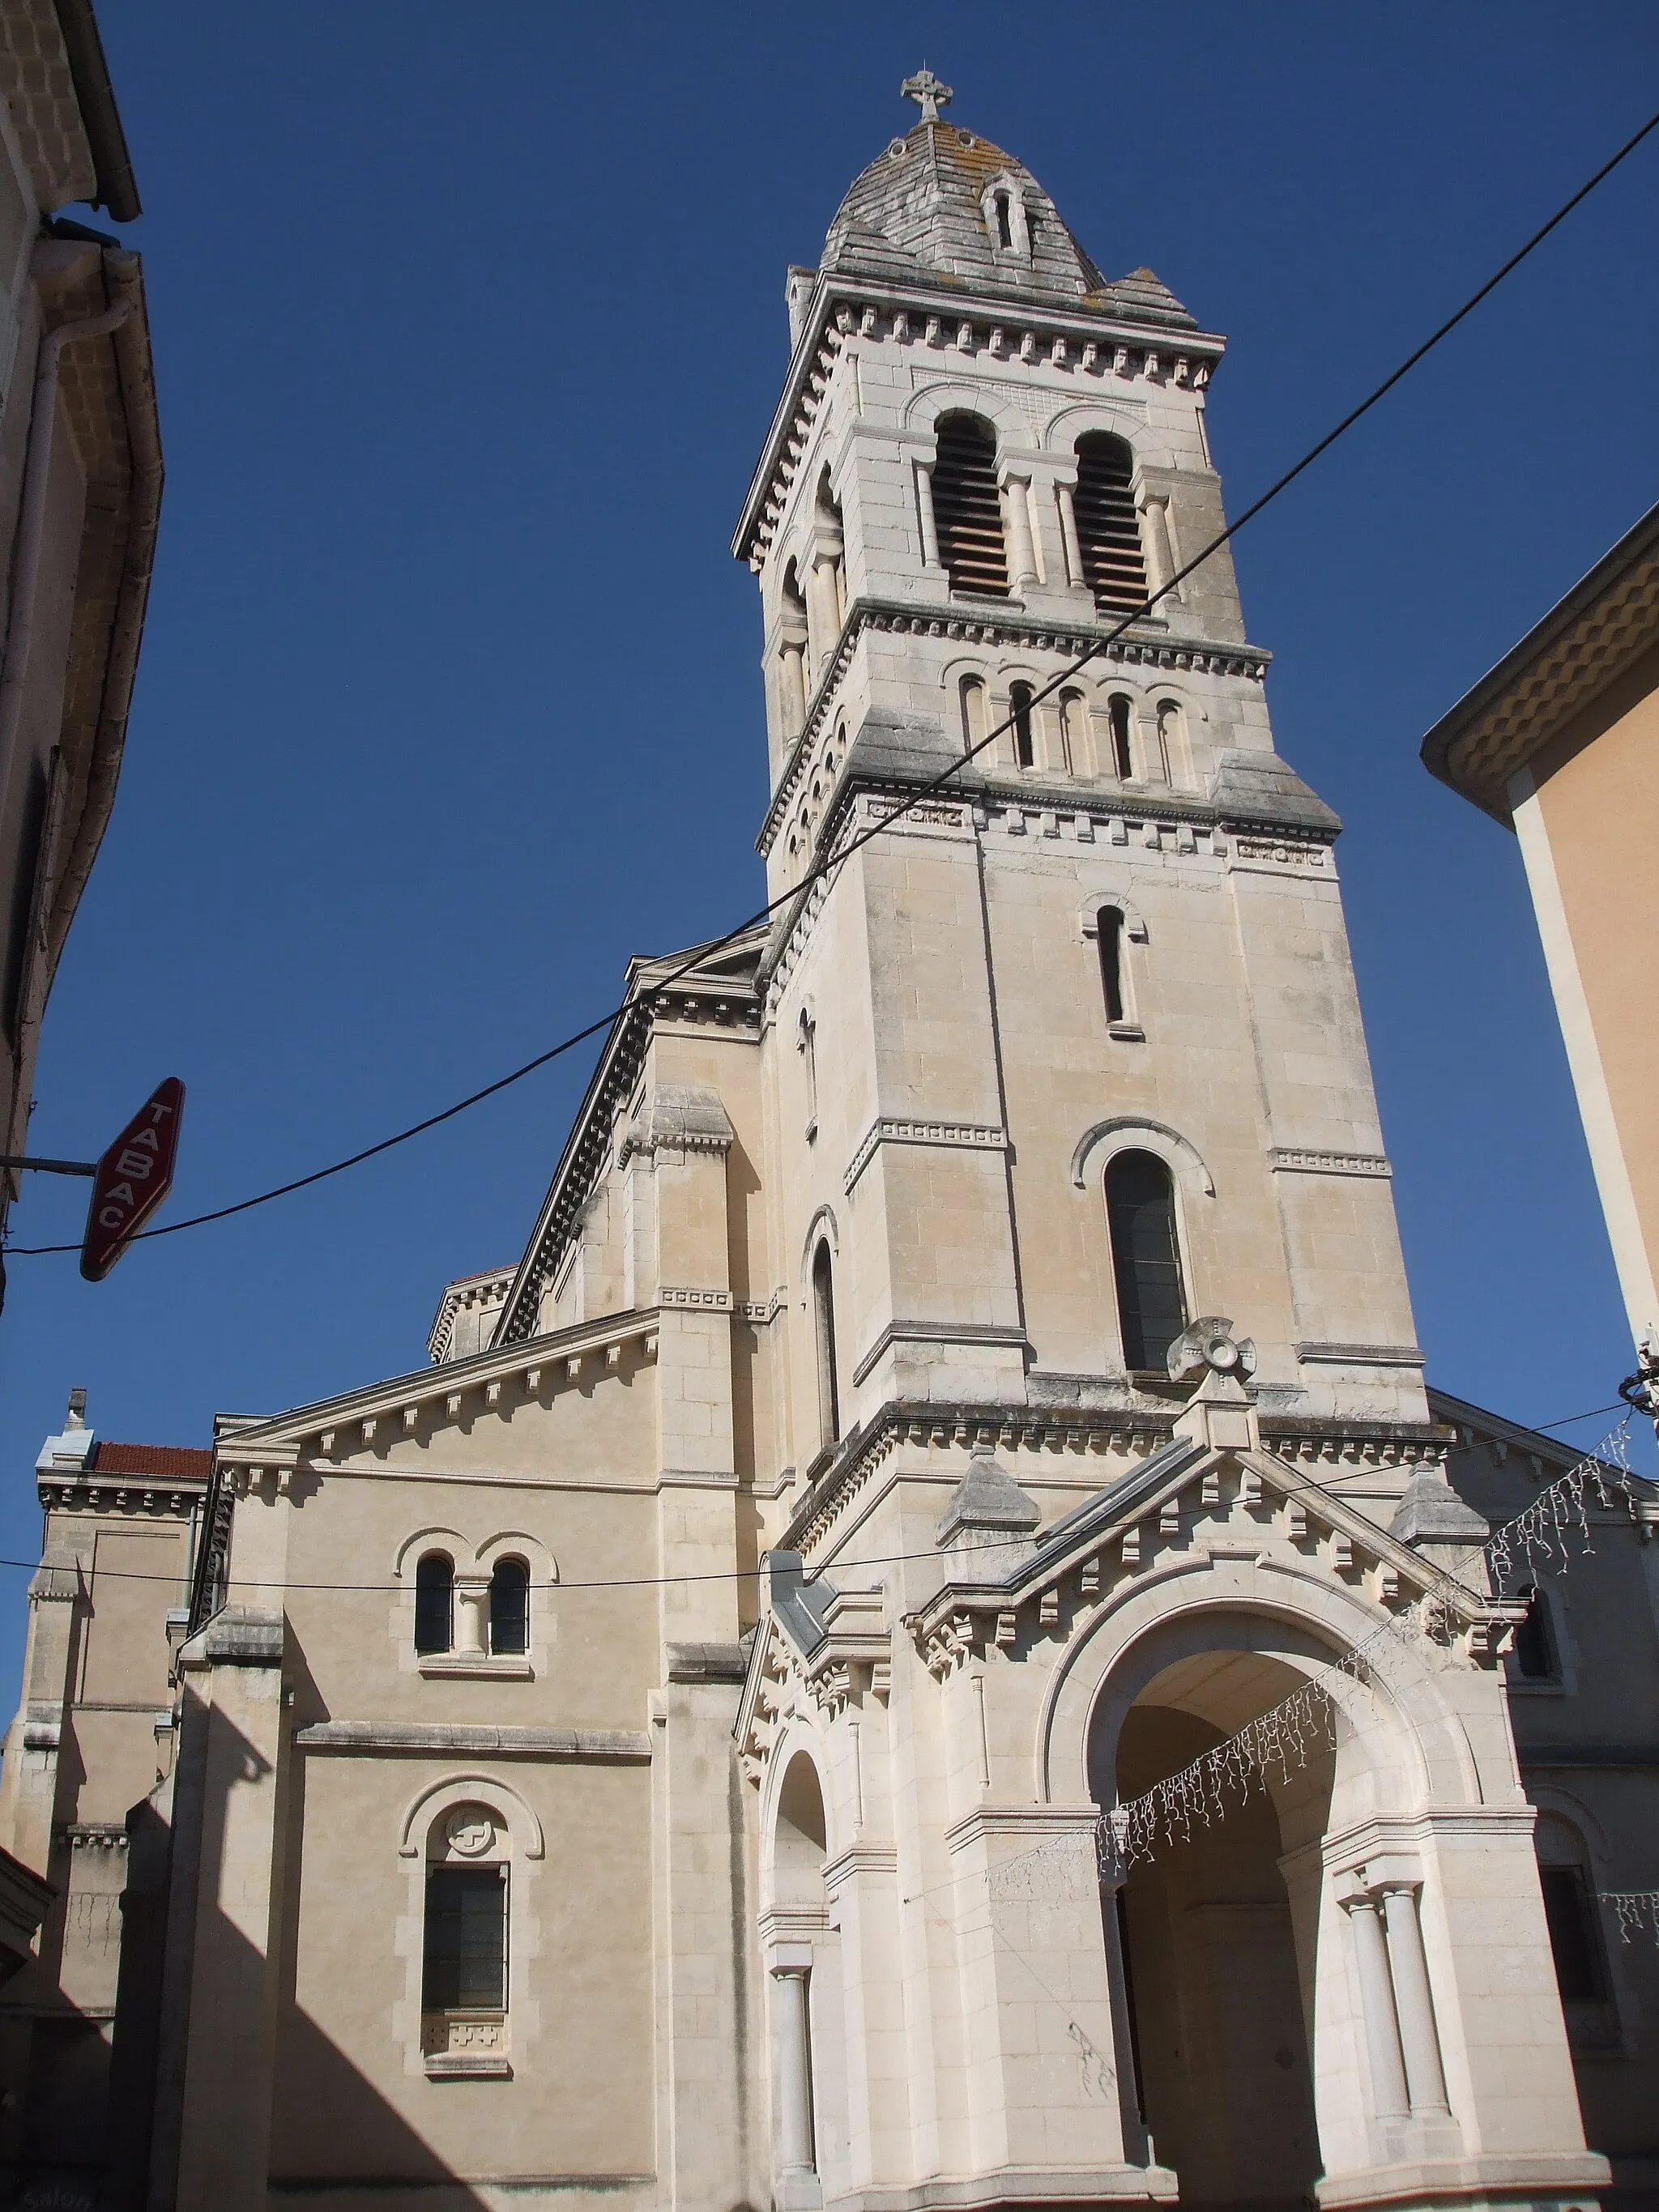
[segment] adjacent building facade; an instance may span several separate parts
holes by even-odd
[[[1632,1512],[1593,1509],[1595,1601],[1485,1572],[1480,1541],[1565,1466],[1560,1447],[1425,1392],[1334,865],[1337,819],[1274,752],[1262,680],[1224,551],[1140,612],[1221,524],[1204,396],[1224,349],[1147,270],[1109,283],[1020,161],[939,114],[946,92],[923,73],[921,120],[854,181],[814,269],[789,275],[793,359],[735,539],[761,592],[772,795],[759,840],[778,906],[770,927],[671,958],[640,960],[520,1258],[445,1293],[426,1367],[269,1419],[222,1418],[206,1477],[116,1490],[66,1431],[38,1469],[49,1541],[33,1596],[27,1699],[7,1745],[0,1843],[61,1857],[94,1793],[71,1650],[98,1634],[104,1536],[166,1553],[147,1591],[112,1794],[128,1789],[185,1552],[191,1577],[130,1844],[106,2106],[148,2115],[106,2160],[105,2202],[169,2206],[845,2208],[863,2212],[1049,2205],[1582,2207],[1651,2180],[1656,1953],[1614,1951],[1601,1893],[1639,1886],[1659,1731],[1655,1602]],[[1332,1683],[1337,1717],[1246,1806],[1132,1870],[1098,1851],[1100,1817],[1315,1679]],[[1332,1669],[1395,1623],[1386,1668]],[[1606,1768],[1616,1730],[1648,1763]]]
[[[69,204],[88,203],[125,223],[141,210],[90,0],[5,0],[0,6],[0,1154],[25,1152],[41,1018],[64,942],[110,816],[122,754],[155,544],[162,467],[141,261],[116,238],[58,214]],[[0,1169],[0,1222],[19,1190],[16,1171]]]
[[[1659,1372],[1659,1043],[1639,1011],[1659,942],[1659,888],[1645,830],[1659,797],[1659,507],[1655,507],[1433,728],[1421,749],[1430,770],[1517,836],[1632,1336],[1646,1376]]]

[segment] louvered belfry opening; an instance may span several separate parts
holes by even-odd
[[[1126,613],[1140,605],[1146,596],[1146,578],[1138,519],[1132,495],[1133,459],[1126,443],[1107,433],[1089,433],[1077,441],[1078,474],[1074,508],[1085,578],[1098,608]]]
[[[1009,586],[997,476],[995,433],[989,424],[972,415],[957,414],[943,417],[937,426],[938,455],[932,476],[933,502],[939,554],[953,590],[980,596],[1008,597]]]

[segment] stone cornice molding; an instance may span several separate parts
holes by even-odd
[[[878,1148],[888,1144],[1005,1152],[1010,1147],[1007,1133],[1003,1127],[966,1121],[883,1116],[874,1121],[855,1148],[842,1180],[843,1191],[849,1195]]]
[[[1204,389],[1224,351],[1224,337],[1195,330],[1173,330],[1158,319],[1140,320],[1119,301],[1110,308],[969,291],[820,270],[778,403],[731,542],[733,556],[761,568],[786,507],[839,356],[851,341],[883,339],[957,356],[983,354],[1063,369],[1112,391],[1134,382]]]
[[[511,1410],[507,1390],[521,1394],[519,1403],[619,1367],[629,1346],[645,1361],[656,1358],[660,1308],[654,1305],[633,1309],[356,1389],[237,1430],[216,1444],[216,1467],[245,1472],[250,1481],[289,1469],[371,1443],[384,1425],[388,1433],[412,1433],[422,1422],[459,1421],[466,1410]]]
[[[1023,1328],[1014,1326],[934,1320],[897,1320],[888,1322],[854,1368],[854,1385],[860,1385],[893,1346],[902,1343],[945,1346],[970,1345],[1018,1350],[1029,1359],[1035,1353]]]
[[[517,1757],[573,1763],[648,1765],[653,1753],[647,1735],[627,1731],[422,1723],[343,1722],[313,1723],[295,1731],[294,1744],[310,1753],[352,1754],[394,1753]]]
[[[1233,677],[1260,683],[1273,658],[1264,647],[1170,635],[1161,619],[1150,617],[1106,645],[1103,641],[1118,624],[1109,617],[1057,625],[1052,617],[1029,616],[1017,602],[951,601],[934,606],[860,596],[852,603],[780,775],[755,847],[764,858],[769,852],[807,773],[816,741],[825,728],[857,645],[866,632],[936,637],[994,648],[1012,646],[1057,653],[1072,661],[1096,647],[1093,665],[1102,671],[1117,665]],[[968,791],[975,771],[981,779],[989,769],[968,763],[960,786]]]
[[[1391,1164],[1383,1154],[1276,1146],[1268,1151],[1269,1166],[1274,1173],[1293,1172],[1367,1177],[1391,1178]]]

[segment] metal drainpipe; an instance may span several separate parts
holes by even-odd
[[[100,314],[57,326],[42,337],[37,356],[16,552],[13,569],[11,607],[0,675],[0,801],[3,805],[11,770],[21,717],[45,538],[47,495],[62,354],[68,343],[110,333],[126,319],[134,304],[129,296]]]

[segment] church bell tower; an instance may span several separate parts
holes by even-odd
[[[1427,1421],[1420,1369],[1334,862],[1339,820],[1274,751],[1264,688],[1269,654],[1248,636],[1227,550],[1162,591],[1224,523],[1205,402],[1224,348],[1147,268],[1108,282],[1022,161],[939,114],[951,93],[926,70],[905,87],[922,112],[851,185],[816,268],[789,272],[790,370],[734,541],[762,590],[771,797],[758,841],[781,909],[763,966],[784,1177],[778,1274],[816,1314],[793,1366],[795,1464],[893,1402],[1135,1411],[1169,1404],[1170,1347],[1196,1318],[1228,1316],[1254,1340],[1255,1404],[1287,1421]],[[839,851],[889,816],[891,825],[824,872]]]

